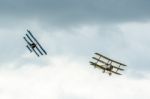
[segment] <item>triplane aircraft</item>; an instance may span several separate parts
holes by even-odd
[[[46,54],[44,55],[47,55],[47,53],[40,44],[37,40],[29,30],[27,30],[27,32],[26,37],[23,37],[27,44],[26,46],[30,52],[35,52],[35,53],[39,58],[40,54],[42,55]]]
[[[90,64],[94,66],[96,69],[96,67],[102,69],[104,74],[106,70],[110,76],[112,73],[119,75],[123,75],[118,72],[119,70],[122,71],[125,69],[121,68],[121,66],[127,66],[124,64],[113,60],[98,53],[95,53],[96,57],[92,57],[95,61],[96,62],[91,62],[90,60]]]

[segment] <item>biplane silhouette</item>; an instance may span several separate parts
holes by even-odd
[[[41,45],[33,35],[28,29],[25,37],[23,37],[27,44],[26,46],[29,51],[32,52],[33,52],[39,57],[41,55],[45,55],[43,54],[47,55],[47,53],[43,48]]]
[[[112,73],[119,75],[123,75],[117,71],[121,70],[119,71],[124,71],[123,67],[122,69],[121,66],[127,66],[125,64],[115,61],[109,58],[98,53],[93,53],[97,56],[91,58],[95,60],[95,62],[91,62],[90,60],[90,64],[94,66],[96,69],[96,67],[102,69],[103,70],[103,74],[104,73],[107,71],[109,75],[112,75]]]

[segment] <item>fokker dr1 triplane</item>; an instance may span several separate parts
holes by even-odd
[[[43,48],[41,45],[33,35],[31,32],[32,31],[27,30],[26,36],[24,37],[23,37],[27,44],[26,46],[27,48],[30,52],[34,52],[38,57],[41,55],[47,55],[47,53]]]
[[[90,64],[94,66],[95,67],[99,68],[103,70],[103,72],[104,74],[106,70],[110,76],[112,73],[119,75],[123,75],[117,71],[121,70],[119,71],[124,71],[124,69],[120,67],[123,66],[127,66],[125,64],[115,61],[109,58],[98,53],[95,53],[96,56],[91,58],[95,60],[95,62],[91,62],[90,60]]]

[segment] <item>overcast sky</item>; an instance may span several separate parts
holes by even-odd
[[[150,84],[150,60],[150,48],[149,44],[150,40],[150,15],[149,11],[150,7],[150,0],[0,0],[0,53],[1,51],[0,60],[0,99],[128,99],[149,99]],[[95,52],[97,52],[127,65],[124,72],[120,72],[124,75],[120,76],[113,75],[111,78],[107,74],[103,74],[101,70],[93,68],[89,63]],[[29,52],[26,48],[26,43],[23,39],[26,33],[26,29],[30,30],[43,46],[48,53],[48,55],[37,58],[35,54]]]

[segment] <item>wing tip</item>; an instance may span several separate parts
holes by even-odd
[[[96,52],[93,54],[99,55],[100,55],[100,54]]]

